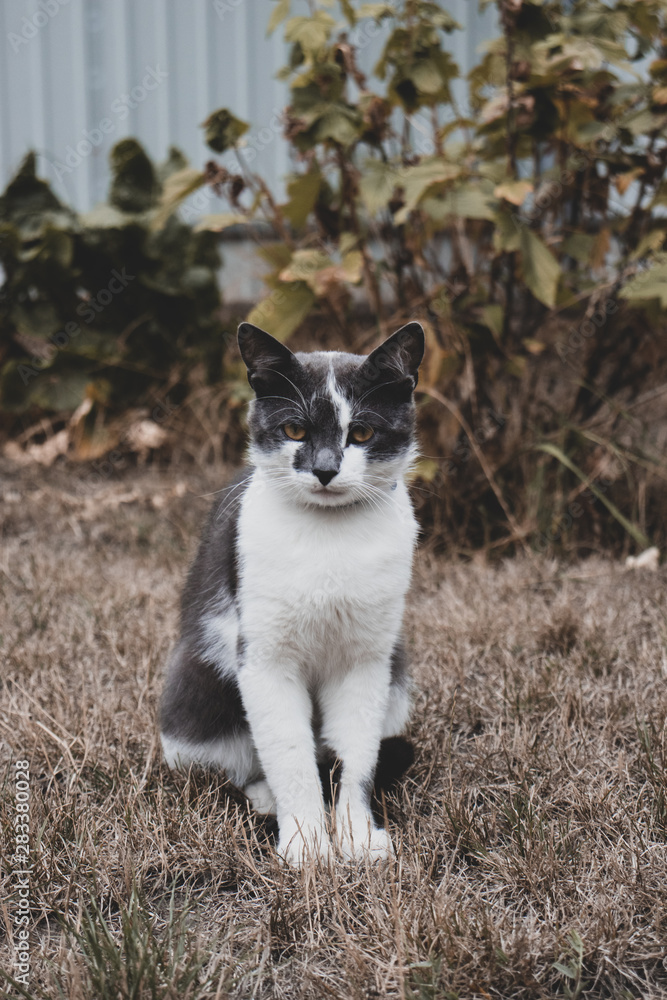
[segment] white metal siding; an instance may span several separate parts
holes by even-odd
[[[179,146],[195,166],[212,157],[202,140],[201,122],[213,110],[224,105],[251,122],[252,165],[278,190],[289,167],[286,147],[278,132],[274,111],[285,106],[286,86],[275,80],[275,72],[286,59],[280,28],[270,40],[264,32],[273,3],[263,0],[0,0],[0,186],[4,187],[27,151],[32,148],[40,153],[39,169],[62,199],[83,211],[105,198],[108,185],[108,153],[113,144],[125,136],[136,136],[155,160],[163,160],[170,145]],[[451,48],[464,72],[473,63],[479,43],[494,33],[494,8],[479,15],[477,0],[450,0],[447,7],[466,29],[452,36]],[[102,139],[76,164],[76,147],[87,135]],[[381,40],[376,38],[360,53],[365,68],[370,70]],[[142,81],[151,70],[168,74],[153,90],[144,89]],[[123,97],[135,88],[135,108],[127,108]],[[99,136],[100,123],[108,119],[112,130]],[[64,172],[56,164],[71,168]]]

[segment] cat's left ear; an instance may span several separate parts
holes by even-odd
[[[411,322],[402,327],[369,355],[359,369],[359,375],[370,385],[377,384],[378,388],[385,386],[409,397],[418,383],[418,369],[423,358],[425,346],[424,330],[419,322]]]
[[[241,355],[248,371],[248,381],[258,396],[265,395],[273,390],[277,381],[283,381],[300,366],[295,356],[286,346],[266,332],[249,323],[245,322],[238,327],[238,342]]]

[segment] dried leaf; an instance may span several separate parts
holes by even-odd
[[[531,182],[524,180],[518,180],[516,181],[507,181],[500,184],[494,189],[494,193],[495,197],[503,199],[516,206],[522,205],[528,195],[535,189]]]
[[[198,222],[194,228],[194,232],[208,231],[219,232],[236,225],[247,224],[247,218],[243,215],[232,213],[217,213],[203,216]]]
[[[237,118],[225,107],[212,113],[205,121],[202,126],[205,130],[205,142],[215,153],[222,153],[235,146],[238,141],[249,129],[249,124]]]

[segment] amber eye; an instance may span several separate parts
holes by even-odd
[[[356,443],[365,443],[373,436],[374,432],[370,427],[358,425],[350,430],[350,439]]]
[[[303,440],[306,435],[306,429],[297,425],[287,423],[289,424],[284,425],[283,429],[287,437],[292,440],[299,441]]]

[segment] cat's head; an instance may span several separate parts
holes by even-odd
[[[253,464],[264,471],[275,488],[295,502],[310,506],[341,507],[360,502],[377,503],[405,472],[416,453],[414,391],[424,350],[424,334],[421,325],[413,321],[399,330],[368,356],[336,352],[294,353],[267,333],[248,323],[241,323],[238,333],[240,351],[247,368],[249,382],[256,395],[250,407],[250,459]]]

